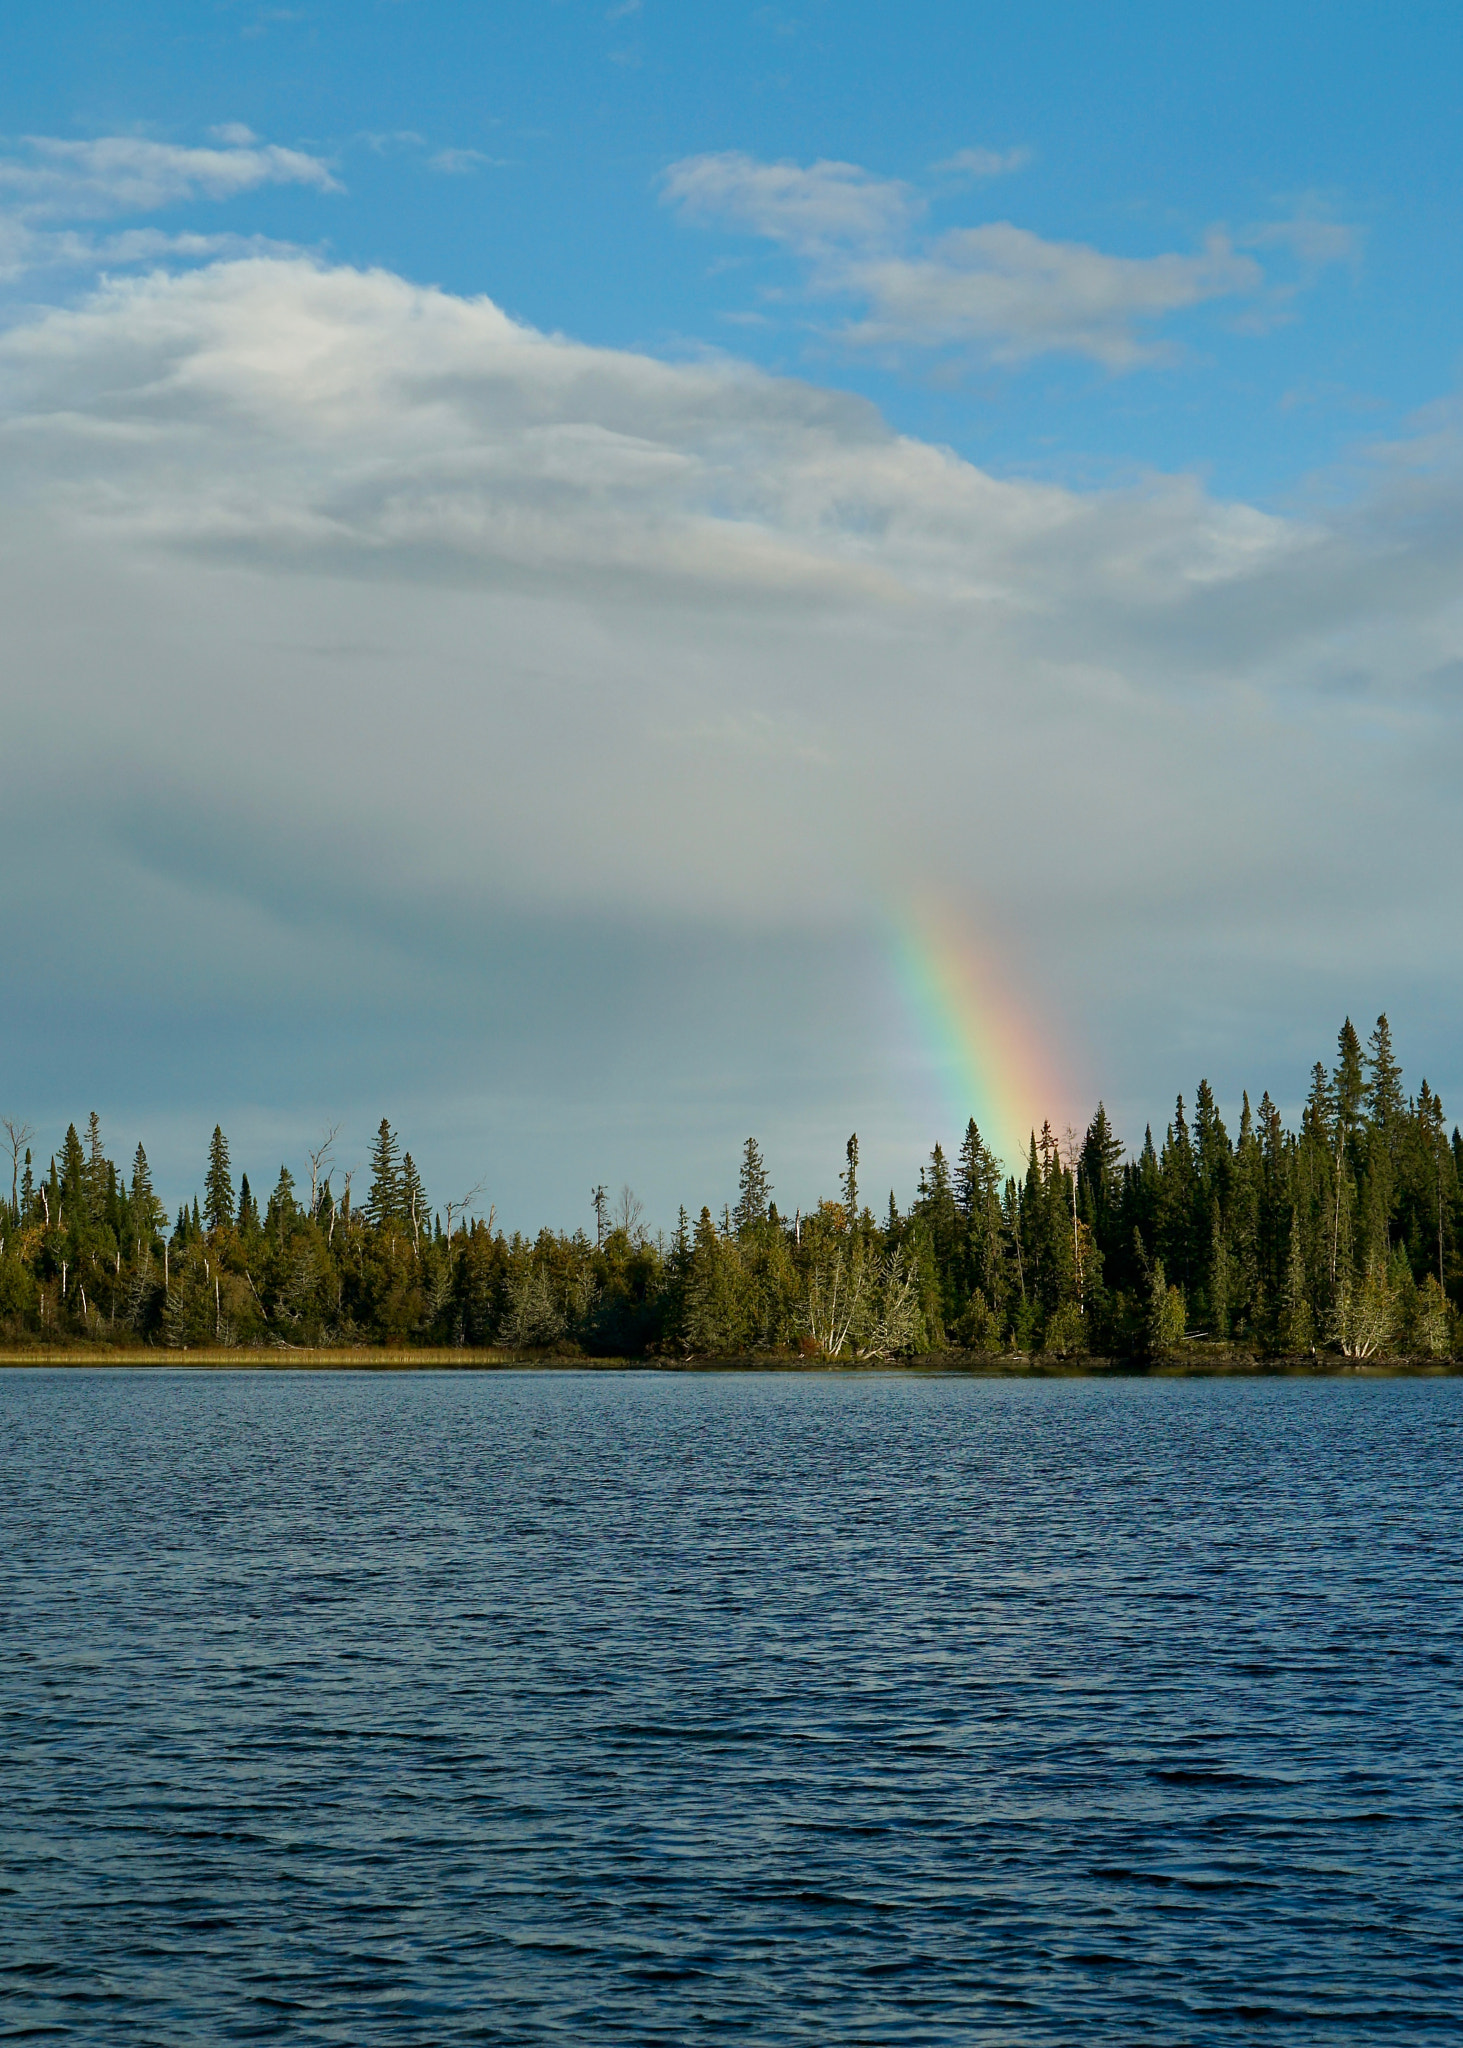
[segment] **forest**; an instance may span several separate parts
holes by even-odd
[[[669,1359],[750,1357],[871,1362],[941,1352],[1156,1360],[1224,1351],[1316,1359],[1452,1358],[1461,1346],[1463,1142],[1427,1081],[1407,1094],[1384,1014],[1364,1044],[1347,1020],[1332,1064],[1316,1063],[1298,1130],[1286,1128],[1267,1091],[1229,1133],[1207,1082],[1129,1152],[1100,1102],[1085,1131],[1034,1131],[1020,1171],[1007,1171],[971,1120],[951,1153],[936,1143],[907,1207],[866,1205],[855,1137],[849,1137],[835,1195],[791,1216],[779,1211],[760,1145],[745,1141],[736,1207],[680,1214],[674,1234],[650,1234],[632,1192],[591,1191],[594,1230],[507,1235],[472,1210],[478,1194],[434,1208],[411,1156],[384,1118],[372,1146],[364,1200],[333,1170],[333,1132],[309,1152],[299,1177],[284,1166],[263,1202],[244,1175],[235,1189],[227,1138],[215,1127],[200,1195],[168,1219],[140,1144],[128,1168],[109,1159],[96,1113],[39,1166],[29,1124],[0,1118],[11,1156],[9,1201],[0,1194],[0,1336],[7,1348],[155,1346],[162,1350],[371,1346],[495,1348],[512,1354]]]

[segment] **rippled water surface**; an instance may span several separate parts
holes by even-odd
[[[137,2042],[1071,2042],[1456,2041],[1463,2032],[1463,1382],[1017,1383],[890,1377],[611,1374],[273,1375],[9,1372],[0,1376],[0,2031]]]

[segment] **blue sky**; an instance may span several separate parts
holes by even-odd
[[[486,1171],[510,1222],[577,1221],[589,1180],[633,1181],[657,1214],[729,1194],[740,1137],[757,1129],[791,1200],[830,1185],[848,1127],[900,1194],[960,1100],[894,986],[882,933],[915,896],[938,895],[1065,1046],[1052,1114],[1080,1116],[1101,1089],[1130,1141],[1204,1070],[1232,1105],[1242,1083],[1294,1099],[1344,1011],[1390,1010],[1413,1077],[1458,1083],[1458,712],[1460,17],[1444,7],[1159,8],[365,4],[56,6],[10,7],[0,88],[0,513],[12,646],[2,913],[24,972],[0,1032],[14,1106],[46,1125],[87,1111],[149,1138],[176,1197],[218,1114],[257,1178],[320,1122],[397,1120],[441,1196]]]

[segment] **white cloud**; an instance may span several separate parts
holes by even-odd
[[[830,244],[879,242],[900,235],[922,207],[917,195],[904,182],[874,177],[854,164],[821,160],[806,168],[790,162],[763,163],[737,151],[686,158],[668,168],[663,180],[663,196],[692,220],[717,221],[809,252]]]
[[[1216,989],[1264,994],[1280,975],[1363,976],[1362,1001],[1457,974],[1459,813],[1463,457],[1438,427],[1425,473],[1400,456],[1351,511],[1304,523],[1213,500],[1189,478],[1093,495],[989,476],[949,451],[898,435],[864,402],[722,361],[675,365],[535,333],[490,304],[302,260],[253,259],[107,285],[82,306],[33,318],[0,339],[0,594],[7,623],[4,719],[17,799],[0,822],[0,880],[10,911],[62,929],[79,880],[29,859],[37,817],[64,810],[88,836],[90,872],[118,877],[91,943],[154,988],[306,987],[312,948],[332,962],[331,1001],[357,1017],[375,958],[409,986],[469,988],[475,1016],[492,995],[492,917],[660,920],[665,931],[829,934],[928,884],[1008,925],[1038,995],[1082,1012],[1102,1062],[1154,1044],[1151,1004],[1195,1032]],[[780,1014],[778,951],[764,999]]]
[[[192,199],[225,200],[269,184],[301,184],[332,193],[341,189],[327,165],[320,158],[272,144],[220,148],[185,147],[133,137],[117,136],[74,141],[48,137],[27,137],[21,150],[0,158],[0,204],[26,220],[82,219],[151,212]]]
[[[1239,301],[1241,319],[1257,330],[1285,317],[1301,283],[1270,278],[1254,250],[1285,250],[1301,265],[1307,283],[1324,267],[1357,257],[1357,231],[1309,212],[1251,229],[1238,239],[1214,228],[1196,250],[1132,256],[1047,238],[1006,220],[917,237],[928,201],[914,188],[847,163],[764,163],[737,152],[683,159],[664,174],[663,197],[689,219],[753,234],[789,248],[806,263],[806,293],[816,301],[847,301],[861,309],[836,330],[845,341],[896,350],[965,348],[994,361],[1017,362],[1053,352],[1086,356],[1117,372],[1172,357],[1173,349],[1156,330],[1174,315],[1217,300]],[[987,177],[1018,168],[1029,152],[967,149],[933,167],[937,173]]]
[[[998,360],[1013,360],[1053,351],[1087,355],[1113,369],[1126,369],[1159,353],[1141,334],[1145,326],[1209,300],[1255,294],[1265,279],[1256,259],[1236,252],[1225,237],[1215,234],[1201,252],[1141,258],[1114,257],[1082,244],[1049,241],[1006,222],[948,233],[922,258],[885,257],[851,263],[840,283],[866,300],[867,314],[847,330],[851,339],[867,343],[912,343],[927,347],[977,340]]]

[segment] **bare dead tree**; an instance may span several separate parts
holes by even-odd
[[[613,1207],[611,1219],[613,1228],[624,1232],[627,1238],[637,1242],[643,1231],[644,1205],[627,1184],[623,1184]]]
[[[18,1213],[18,1164],[20,1155],[35,1134],[33,1127],[27,1122],[8,1116],[0,1118],[0,1127],[4,1132],[12,1153],[12,1209]]]
[[[444,1206],[447,1219],[447,1228],[446,1235],[449,1246],[453,1235],[454,1216],[461,1218],[465,1227],[468,1213],[472,1205],[484,1190],[486,1184],[485,1180],[480,1180],[459,1199],[447,1202]],[[495,1204],[492,1211],[495,1216]]]
[[[319,1204],[322,1173],[329,1163],[334,1142],[340,1127],[338,1122],[328,1127],[317,1148],[308,1151],[311,1171],[310,1218],[315,1221]]]
[[[1078,1222],[1077,1197],[1078,1172],[1082,1151],[1082,1139],[1073,1127],[1068,1125],[1065,1131],[1063,1157],[1070,1176],[1072,1195],[1072,1217],[1074,1244],[1074,1262],[1079,1298],[1079,1309],[1085,1309],[1085,1291]]]

